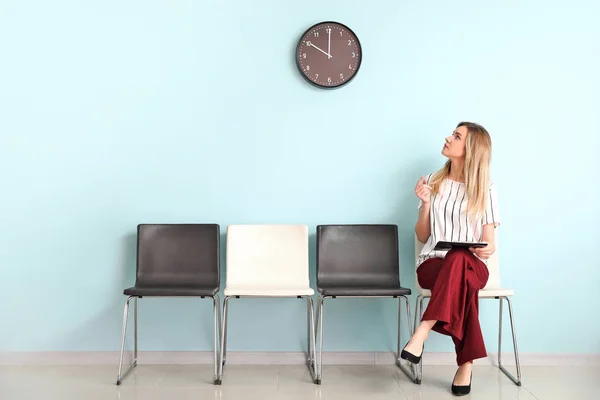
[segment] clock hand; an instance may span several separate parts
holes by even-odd
[[[326,55],[330,58],[332,58],[331,55],[321,49],[313,44],[309,42],[309,43],[306,44],[309,46],[311,46],[315,48],[320,51]]]
[[[330,54],[331,53],[330,49],[331,39],[331,29],[329,29],[329,33],[328,46],[328,58],[330,59],[332,58]]]

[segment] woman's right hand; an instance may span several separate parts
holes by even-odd
[[[415,188],[415,193],[419,199],[424,203],[422,204],[427,204],[430,202],[431,190],[431,186],[427,185],[427,181],[425,177],[421,177],[417,184]]]

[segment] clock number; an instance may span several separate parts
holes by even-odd
[[[328,77],[328,83],[331,83],[331,77]]]
[[[348,45],[350,46],[352,41],[350,40],[348,40]]]
[[[327,28],[326,31],[328,34],[331,33],[331,28]]]
[[[305,60],[306,58],[306,53],[303,53],[302,56]]]
[[[344,79],[344,77],[343,73],[340,73],[340,79]]]
[[[315,74],[315,79],[318,79],[319,75],[320,74]]]
[[[343,32],[341,30],[340,32],[340,36],[343,36]]]
[[[350,63],[349,68],[351,70],[352,70],[352,66]]]
[[[308,64],[306,67],[307,72],[308,71],[310,71],[310,67]]]
[[[356,53],[354,52],[352,52],[352,58],[355,58],[356,57]]]
[[[314,37],[319,37],[319,33],[318,32],[314,32]]]
[[[306,44],[307,46],[311,46],[313,44],[309,41],[307,41]]]

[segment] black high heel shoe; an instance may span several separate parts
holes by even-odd
[[[421,360],[423,354],[424,348],[424,344],[422,350],[422,351],[420,356],[417,356],[403,349],[400,356],[401,358],[410,362],[414,364],[419,364]]]
[[[458,386],[454,384],[454,381],[458,372],[459,371],[457,371],[454,377],[452,387],[452,393],[456,396],[462,396],[467,395],[469,394],[471,390],[472,378],[472,371],[471,373],[470,382],[468,386]]]

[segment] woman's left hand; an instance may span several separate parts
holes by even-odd
[[[494,252],[495,252],[495,248],[493,245],[489,244],[485,247],[479,248],[470,248],[471,251],[480,258],[485,260],[489,259]]]

